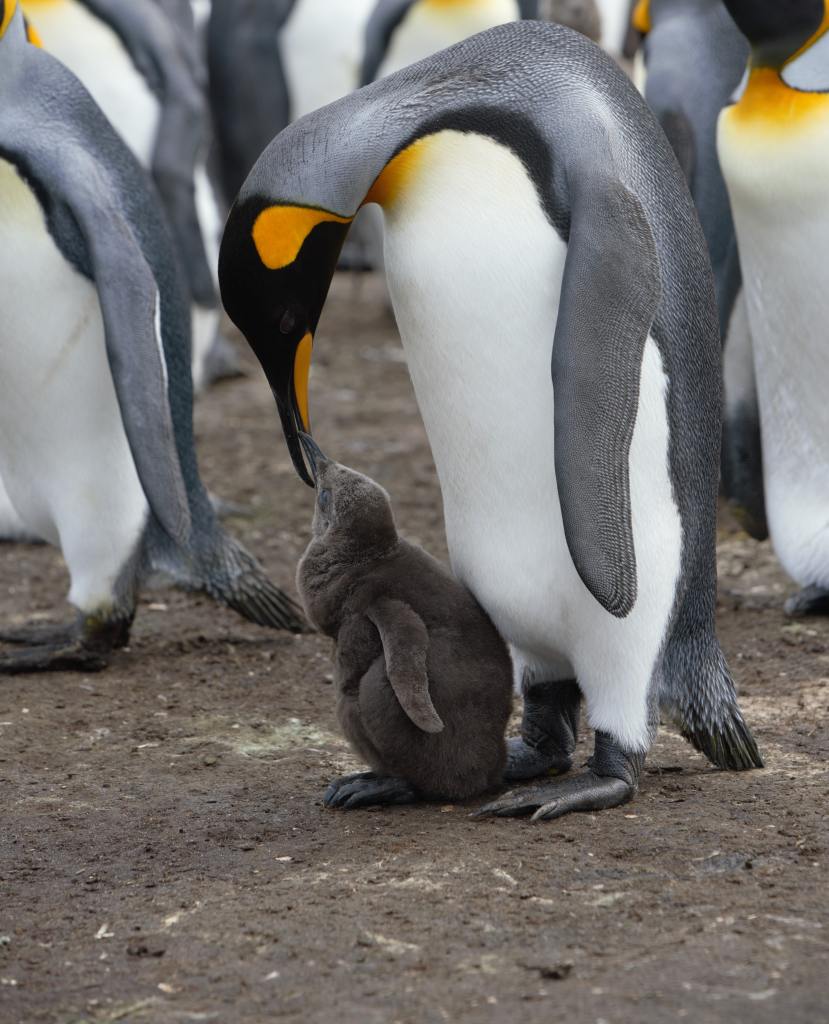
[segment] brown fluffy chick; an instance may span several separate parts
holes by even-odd
[[[376,482],[325,457],[308,436],[302,442],[316,481],[316,500],[312,539],[298,566],[297,586],[310,622],[336,641],[337,718],[352,748],[373,770],[336,779],[324,795],[326,807],[351,808],[428,799],[465,800],[500,786],[506,761],[505,730],[511,709],[512,667],[506,645],[475,598],[434,557],[398,536],[388,495]]]

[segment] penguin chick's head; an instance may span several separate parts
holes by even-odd
[[[396,546],[398,538],[388,493],[379,484],[367,477],[326,457],[308,434],[300,433],[300,441],[315,481],[316,501],[312,529],[315,538],[352,560],[364,560],[386,553]]]
[[[17,0],[0,0],[0,38],[2,38],[6,31],[16,11],[17,5]]]
[[[313,338],[341,249],[352,218],[313,207],[282,204],[254,197],[237,200],[229,215],[220,250],[219,276],[222,299],[229,316],[244,334],[263,367],[275,398],[292,460],[300,476],[311,486],[312,480],[303,460],[298,432],[309,431],[308,384]]]
[[[829,2],[823,0],[725,0],[725,4],[737,26],[750,42],[752,54],[751,61],[753,67],[762,67],[779,69],[789,60],[825,32],[829,23]]]

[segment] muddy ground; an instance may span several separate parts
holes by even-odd
[[[144,594],[130,646],[102,673],[16,677],[0,682],[0,1023],[7,1024],[234,1022],[551,1022],[817,1022],[829,1019],[829,922],[826,879],[829,622],[791,623],[780,610],[790,588],[767,545],[755,545],[726,521],[721,528],[719,631],[768,766],[764,771],[736,775],[718,772],[665,728],[650,758],[640,797],[624,808],[549,823],[469,820],[467,806],[436,806],[344,813],[323,810],[320,797],[329,778],[357,766],[335,730],[328,643],[317,635],[295,638],[259,630],[202,598],[165,589]],[[402,530],[444,556],[439,492],[393,325],[382,309],[376,282],[339,279],[319,337],[312,400],[318,438],[334,455],[377,477],[391,490]],[[312,499],[289,465],[265,381],[252,362],[248,378],[221,386],[199,405],[197,419],[203,474],[217,494],[248,506],[252,514],[230,524],[287,588],[307,538]],[[0,615],[4,621],[64,615],[65,574],[58,554],[47,548],[7,545],[0,550]]]

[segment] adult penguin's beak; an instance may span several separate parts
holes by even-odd
[[[288,449],[294,466],[301,479],[311,487],[315,484],[309,471],[303,454],[302,435],[310,437],[310,425],[308,401],[308,391],[312,345],[311,333],[305,333],[288,362],[284,358],[268,360],[264,367],[275,399]]]

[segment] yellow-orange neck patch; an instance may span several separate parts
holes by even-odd
[[[39,48],[43,48],[43,41],[34,27],[30,22],[26,21],[26,32],[28,41]]]
[[[746,90],[736,105],[726,110],[727,119],[733,124],[742,127],[753,126],[784,130],[788,128],[805,126],[815,116],[826,117],[829,112],[829,94],[809,93],[793,89],[785,84],[776,69],[762,68],[752,68]]]
[[[0,18],[0,37],[2,37],[15,13],[17,4],[17,0],[6,0],[0,9],[1,13]]]
[[[415,141],[389,161],[373,183],[365,198],[364,203],[376,203],[384,207],[390,207],[399,196],[427,153],[431,136],[426,136]]]
[[[295,400],[302,422],[303,428],[306,432],[310,432],[309,408],[309,380],[313,343],[312,335],[308,331],[299,343],[294,356],[294,367],[293,380]]]
[[[317,225],[327,222],[349,225],[353,218],[345,217],[320,209],[286,205],[276,205],[264,209],[255,220],[252,231],[253,240],[262,263],[270,269],[281,269],[294,262],[308,235]]]
[[[651,31],[652,26],[650,12],[650,5],[649,0],[638,0],[631,16],[631,23],[634,29],[644,36]]]

